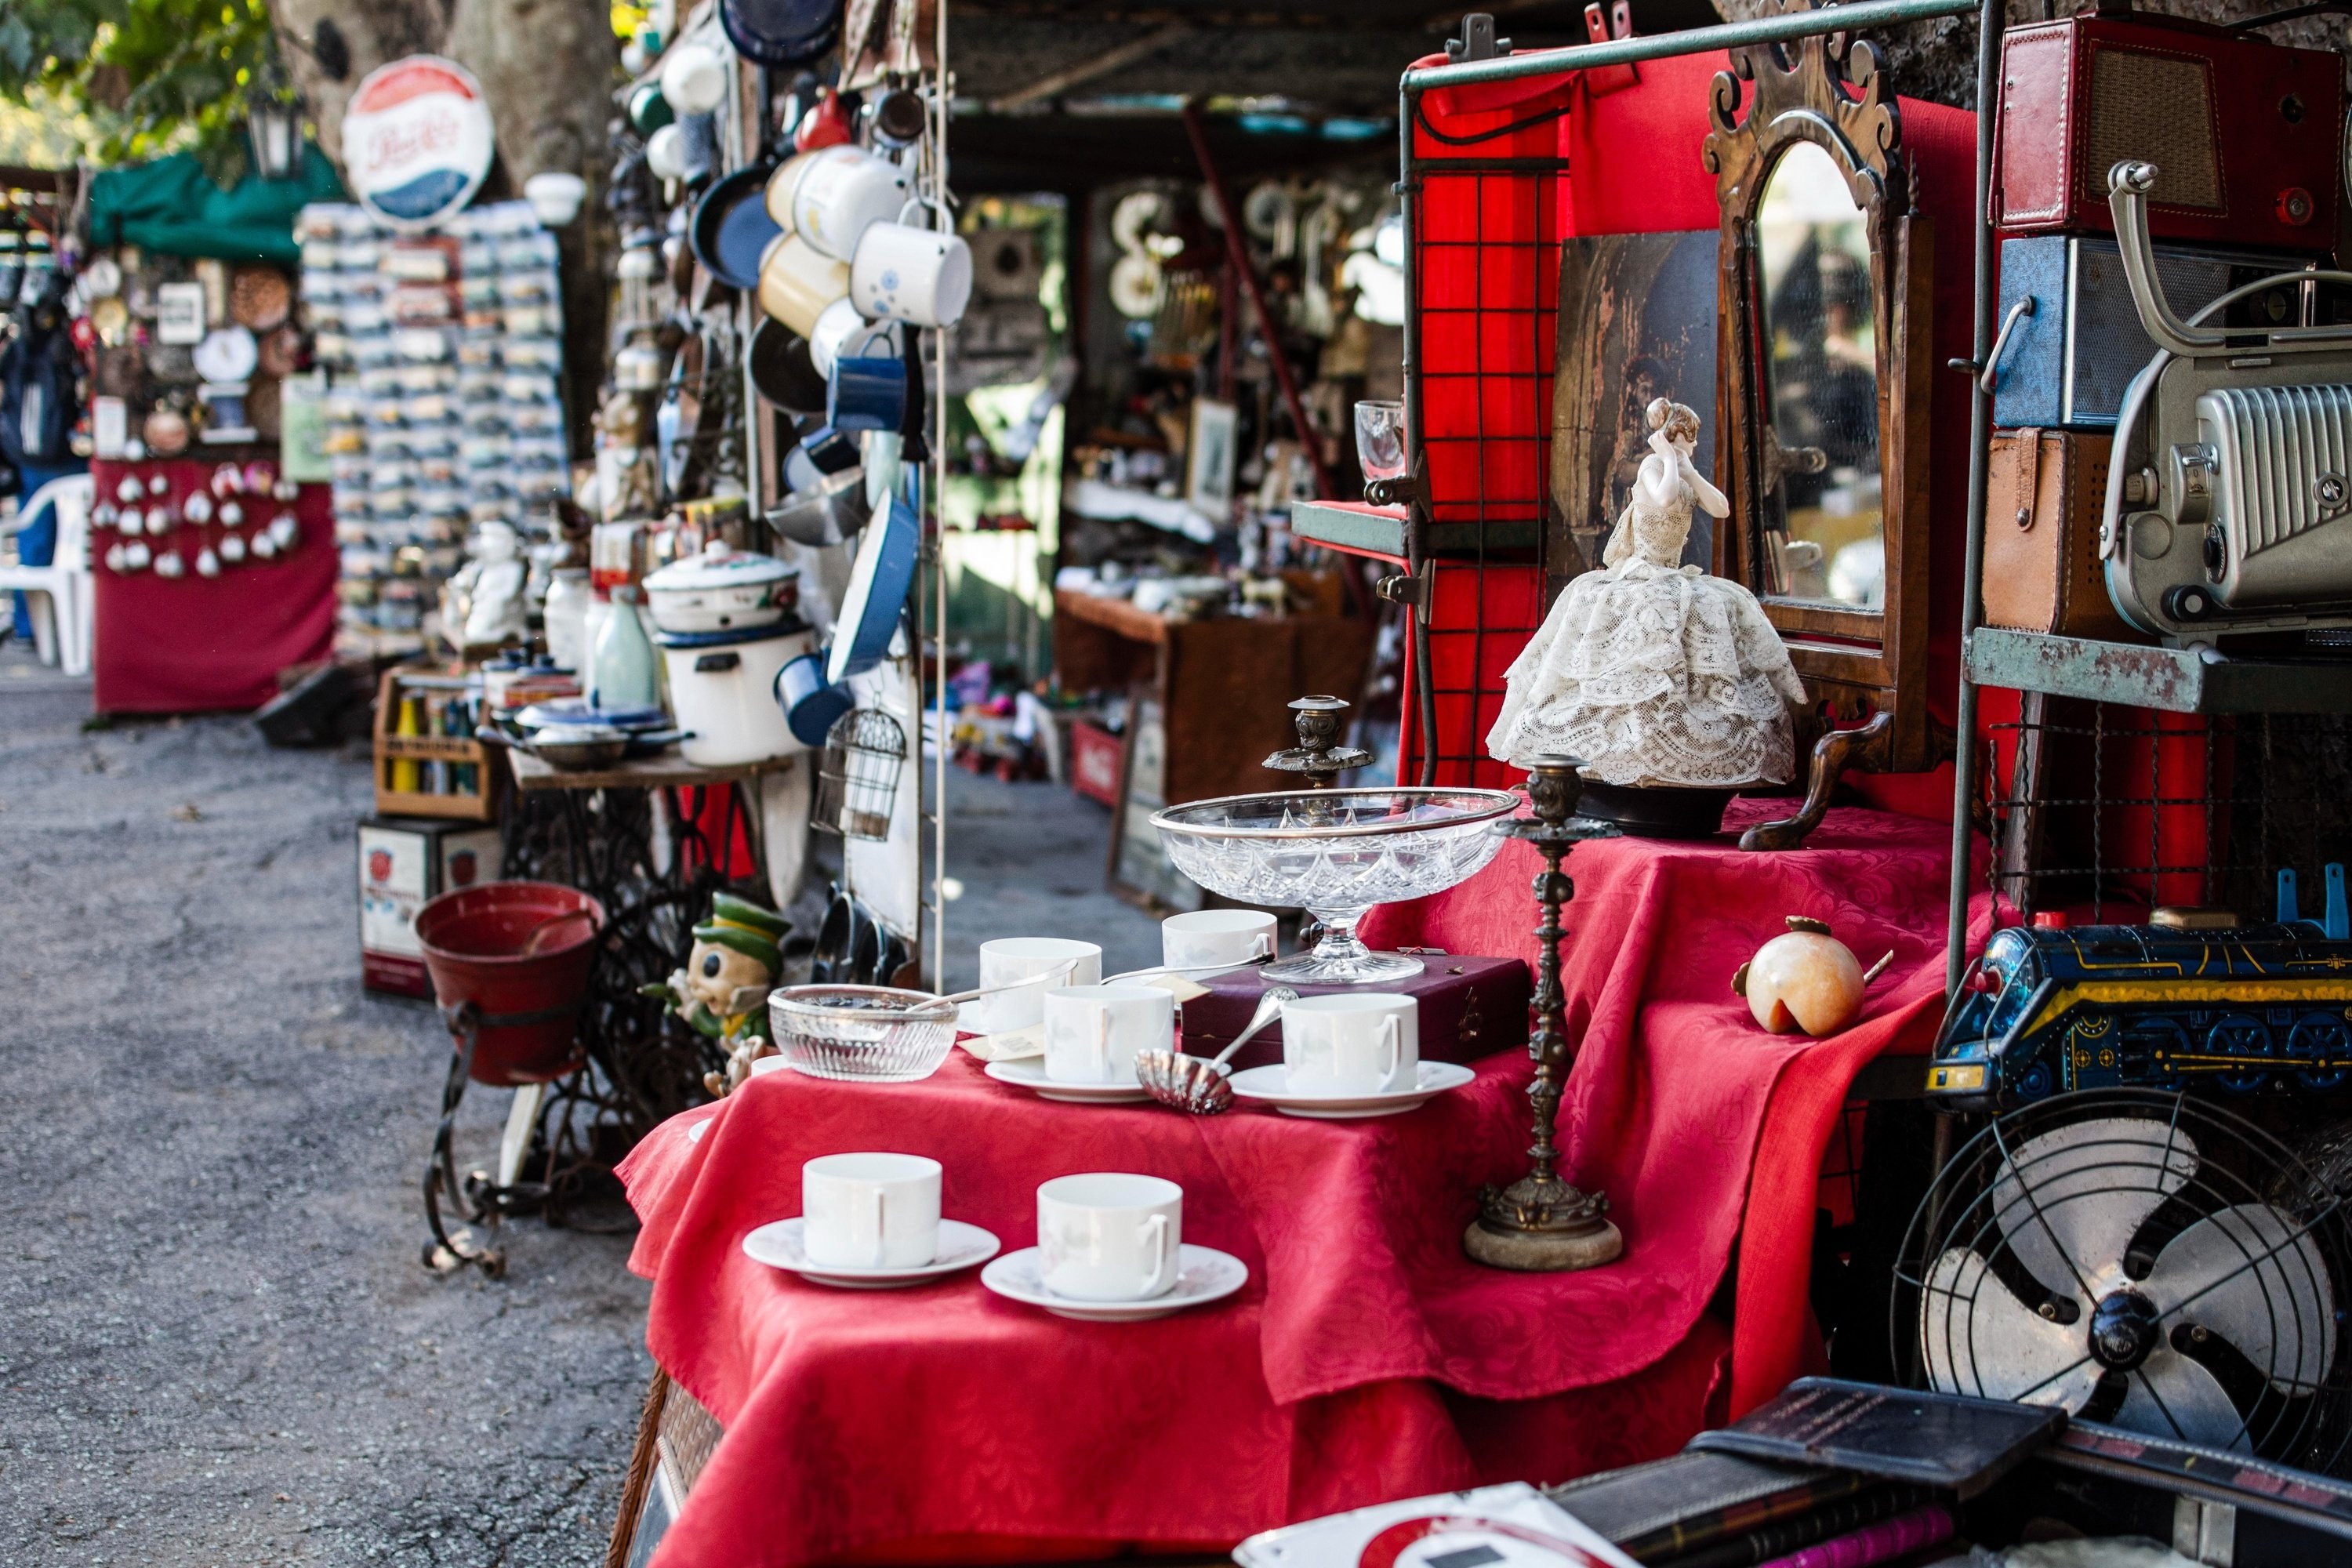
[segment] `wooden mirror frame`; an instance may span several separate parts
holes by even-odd
[[[1926,700],[1932,232],[1927,218],[1911,210],[1908,171],[1900,156],[1900,121],[1875,47],[1841,33],[1732,50],[1732,69],[1714,77],[1703,165],[1717,177],[1721,221],[1717,402],[1720,484],[1732,508],[1717,535],[1717,571],[1754,590],[1818,709],[1812,732],[1868,720],[1869,739],[1822,737],[1828,757],[1817,752],[1805,816],[1796,839],[1817,820],[1836,774],[1824,764],[1914,770],[1933,764]],[[1763,588],[1765,499],[1777,485],[1782,458],[1768,414],[1757,222],[1769,176],[1787,150],[1800,141],[1822,146],[1846,178],[1867,235],[1875,323],[1876,395],[1885,571],[1883,609],[1874,612],[1766,597]],[[1752,84],[1752,100],[1742,119],[1743,82]],[[1810,10],[1809,0],[1787,0],[1785,10]]]

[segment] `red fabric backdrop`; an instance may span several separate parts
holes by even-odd
[[[195,574],[193,563],[203,540],[216,541],[224,530],[216,521],[200,527],[184,522],[163,539],[147,539],[152,548],[179,548],[189,569],[176,580],[159,576],[152,569],[120,574],[106,568],[102,557],[118,534],[92,531],[95,585],[94,706],[100,712],[190,712],[255,708],[277,696],[278,670],[329,657],[333,634],[338,563],[327,485],[304,485],[292,506],[301,529],[301,542],[290,553],[266,563],[251,558],[209,580]],[[131,463],[101,462],[91,465],[99,498],[113,500],[121,478],[165,476],[175,511],[194,490],[209,483],[216,465],[208,459]],[[285,504],[246,497],[246,533]]]

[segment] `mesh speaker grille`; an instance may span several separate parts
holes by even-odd
[[[2215,211],[2223,209],[2221,173],[2214,133],[2209,65],[2202,60],[2110,47],[2094,48],[2091,70],[2091,99],[2080,187],[2084,202],[2105,206],[2109,169],[2118,161],[2133,159],[2155,163],[2158,172],[2152,199],[2156,205]]]

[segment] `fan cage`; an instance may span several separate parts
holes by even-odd
[[[2124,1273],[2133,1284],[2147,1279],[2167,1244],[2206,1216],[2238,1205],[2267,1205],[2280,1211],[2293,1228],[2274,1244],[2252,1248],[2225,1229],[2246,1260],[2160,1317],[2167,1343],[2204,1365],[2207,1354],[2191,1308],[2225,1284],[2251,1274],[2275,1331],[2266,1358],[2236,1345],[2260,1381],[2249,1401],[2244,1376],[2231,1401],[2242,1419],[2234,1438],[2263,1458],[2327,1474],[2352,1474],[2352,1379],[2347,1376],[2346,1304],[2352,1300],[2352,1237],[2344,1206],[2352,1184],[2352,1131],[2307,1142],[2310,1163],[2254,1121],[2189,1096],[2135,1090],[2095,1090],[2055,1098],[1992,1121],[1946,1163],[1916,1208],[1899,1255],[1889,1307],[1889,1346],[1897,1378],[1914,1387],[1937,1386],[1927,1365],[1930,1296],[1942,1298],[1945,1364],[1956,1367],[1972,1348],[1957,1331],[1975,1329],[1977,1301],[1985,1290],[2009,1289],[2030,1310],[2066,1294],[2071,1282],[2039,1280],[2011,1249],[2004,1235],[2066,1205],[2121,1193],[2145,1203],[2184,1136],[2195,1148],[2197,1169],[2141,1221],[2124,1257]],[[2001,1173],[2016,1153],[2038,1138],[2080,1121],[2112,1117],[2165,1126],[2164,1144],[2128,1138],[2070,1145],[2111,1151],[2087,1183],[2081,1168],[2053,1167],[2048,1191],[2035,1194],[2032,1161],[2018,1167],[2026,1206],[2011,1198],[2005,1217],[1994,1197]],[[2281,1362],[2277,1329],[2333,1334],[2333,1349],[2317,1381],[2299,1380]],[[2072,1365],[2023,1389],[1989,1389],[1980,1361],[1973,1379],[1955,1375],[1942,1391],[2024,1401],[2091,1363],[2088,1315],[2078,1321],[2086,1347]],[[2075,1416],[2112,1422],[2137,1373],[2106,1372]],[[1987,1262],[1966,1292],[1930,1285],[1937,1260],[1951,1249],[1967,1249]],[[2332,1323],[2304,1322],[2296,1289],[2316,1284],[2334,1305]],[[2302,1238],[2308,1237],[2326,1279],[2314,1280]],[[2150,1436],[2186,1440],[2177,1423]]]
[[[819,830],[851,838],[877,841],[887,840],[908,752],[905,731],[891,715],[873,709],[857,709],[842,716],[830,729],[819,765],[811,823]]]

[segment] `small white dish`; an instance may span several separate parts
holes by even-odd
[[[994,1234],[976,1226],[943,1218],[940,1221],[938,1255],[930,1264],[901,1268],[860,1268],[811,1264],[803,1248],[804,1218],[795,1217],[761,1226],[744,1237],[741,1248],[753,1261],[799,1274],[813,1282],[845,1289],[880,1289],[911,1286],[987,1261],[997,1254],[1002,1243]]]
[[[1263,1103],[1288,1116],[1319,1120],[1353,1120],[1392,1115],[1415,1109],[1438,1094],[1475,1081],[1475,1074],[1470,1068],[1454,1063],[1423,1061],[1418,1065],[1417,1083],[1412,1088],[1369,1095],[1354,1093],[1303,1093],[1288,1088],[1286,1066],[1274,1063],[1235,1073],[1231,1081],[1235,1098]]]
[[[1085,1321],[1128,1322],[1151,1320],[1224,1299],[1237,1291],[1248,1279],[1248,1268],[1241,1260],[1220,1250],[1187,1243],[1181,1246],[1179,1274],[1175,1287],[1164,1295],[1130,1301],[1089,1301],[1056,1295],[1045,1289],[1039,1247],[1021,1248],[995,1259],[982,1271],[980,1283],[994,1293],[1067,1319]]]
[[[1050,1079],[1045,1074],[1042,1058],[1026,1058],[986,1063],[982,1070],[994,1080],[1029,1090],[1046,1100],[1076,1104],[1114,1104],[1147,1102],[1149,1094],[1138,1082],[1087,1084]]]

